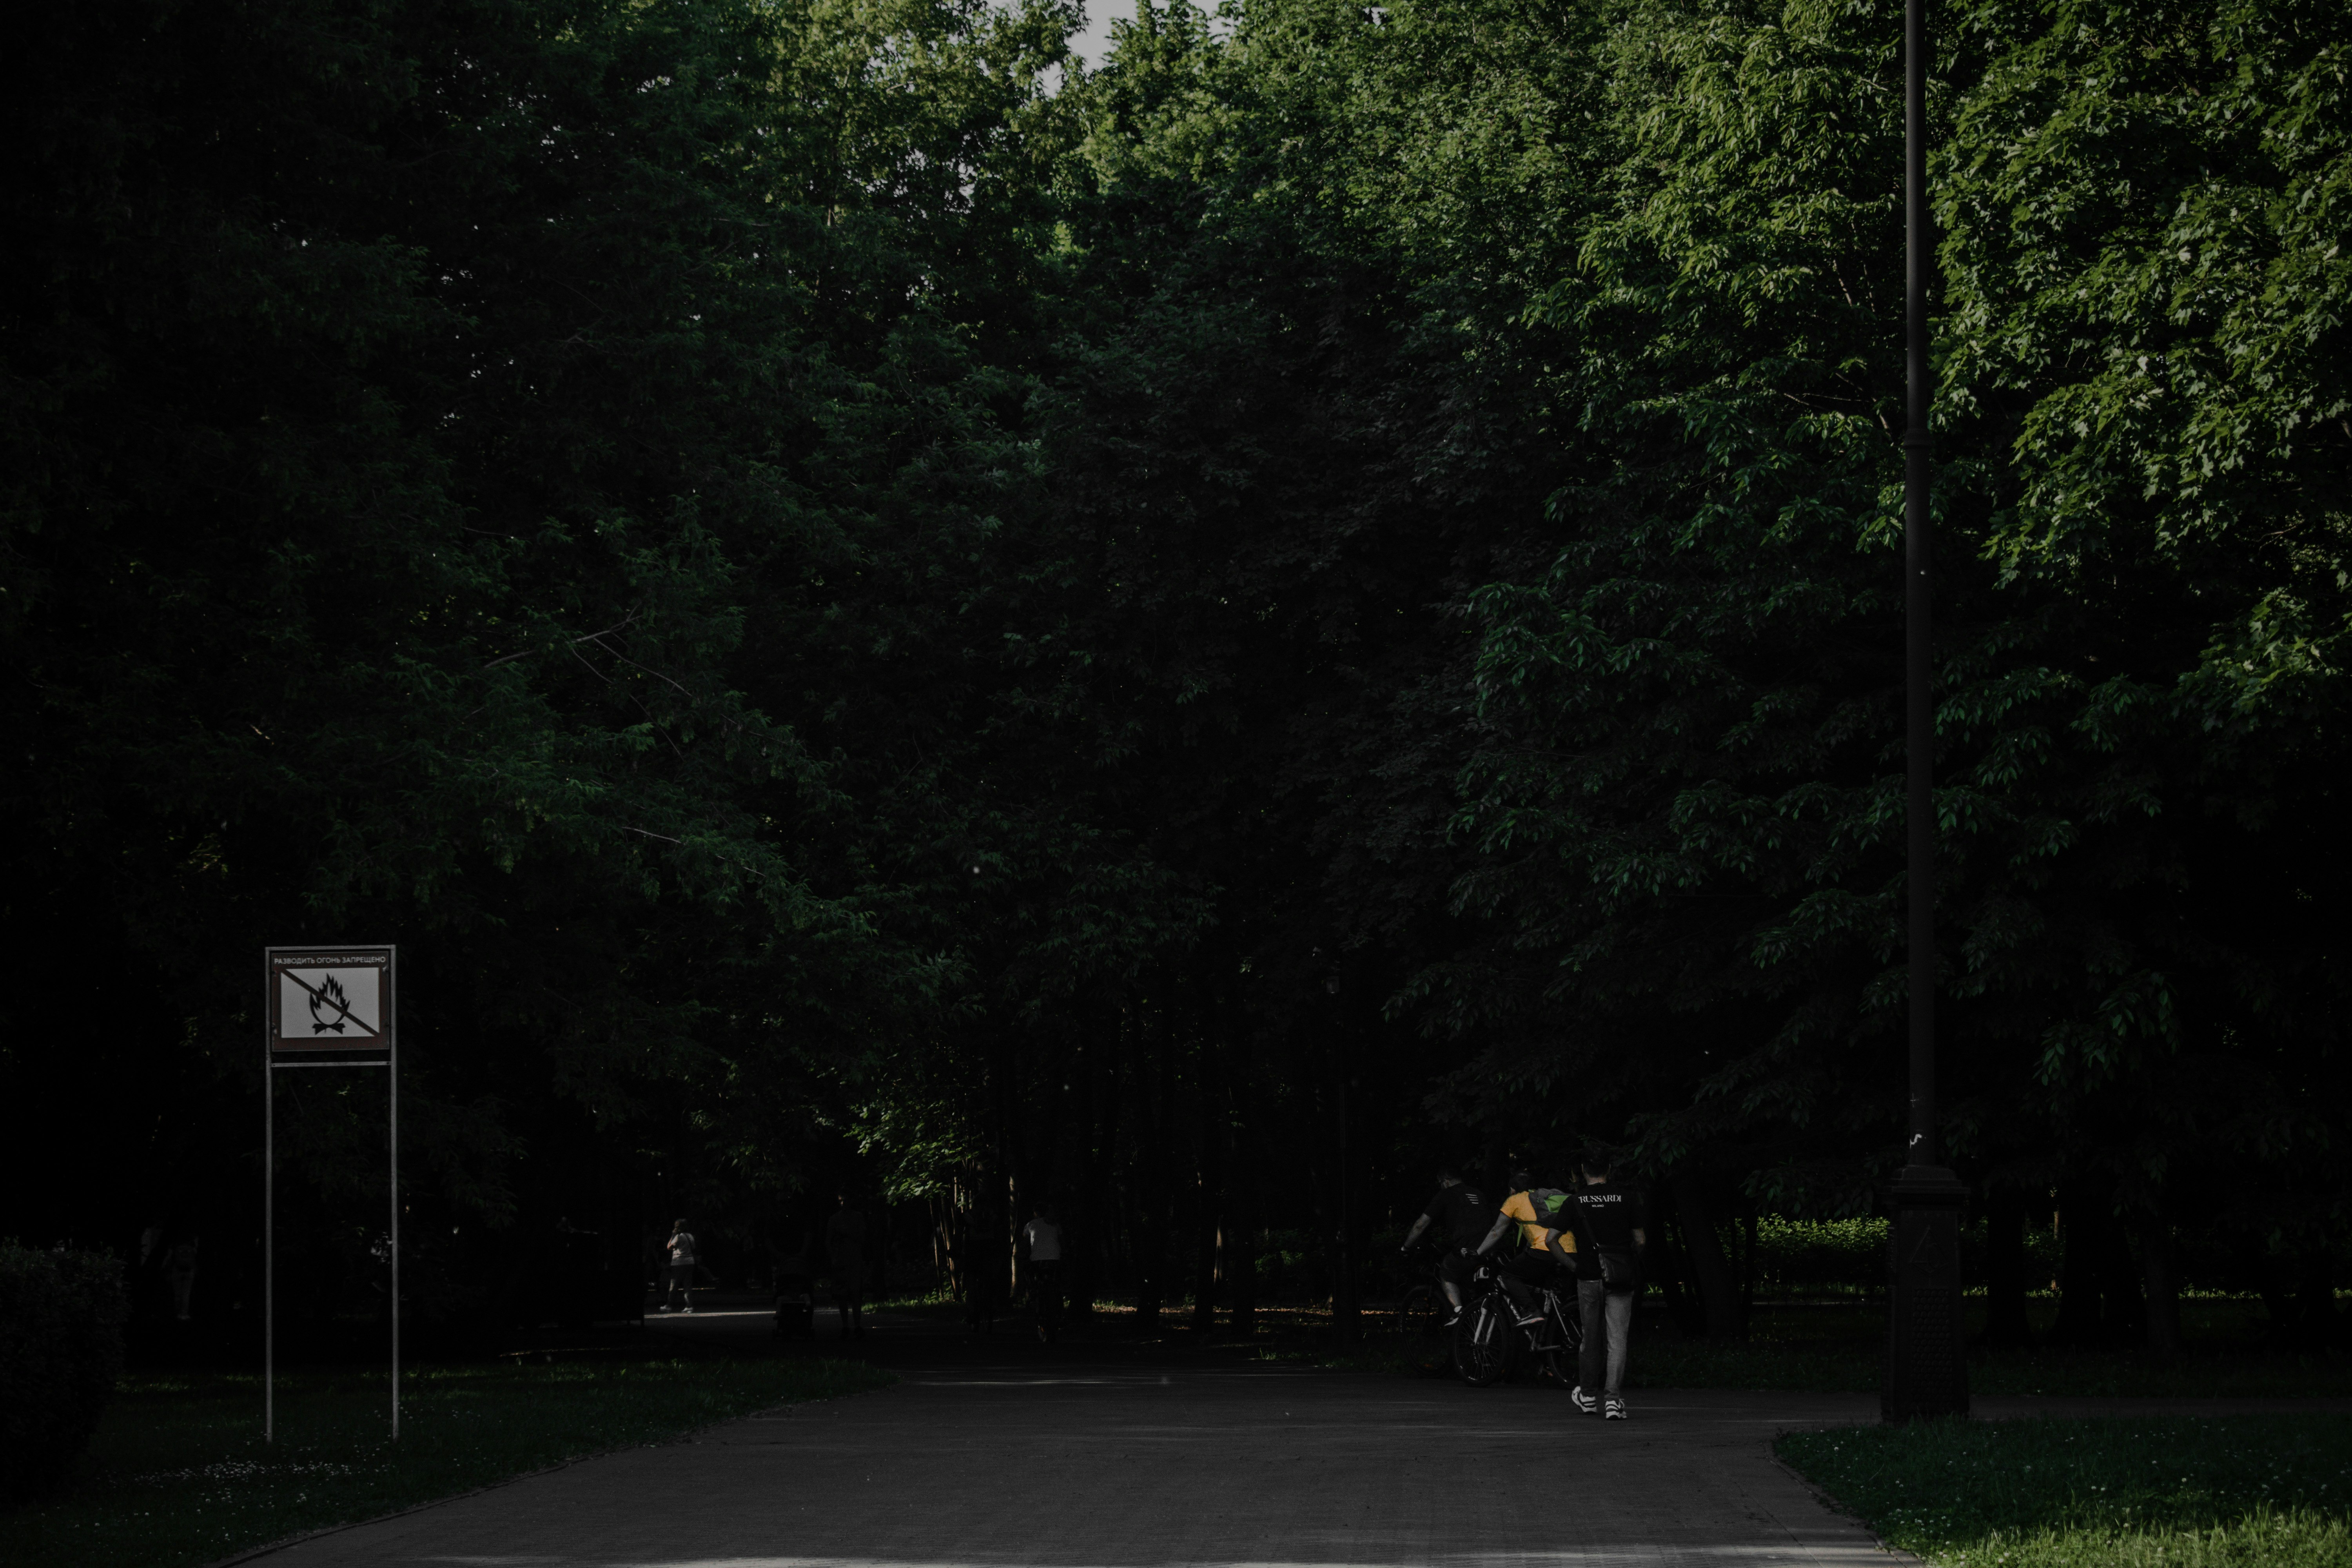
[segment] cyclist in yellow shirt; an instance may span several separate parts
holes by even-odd
[[[1575,1265],[1576,1240],[1559,1212],[1568,1196],[1556,1189],[1537,1186],[1530,1173],[1521,1171],[1511,1176],[1512,1194],[1503,1204],[1496,1220],[1476,1250],[1482,1255],[1491,1254],[1513,1224],[1518,1225],[1524,1247],[1496,1266],[1501,1281],[1517,1313],[1519,1326],[1529,1329],[1543,1321],[1534,1288],[1559,1282],[1564,1268],[1572,1274]]]

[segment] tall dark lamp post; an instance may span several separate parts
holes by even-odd
[[[1968,1412],[1957,1227],[1967,1188],[1938,1161],[1936,1105],[1934,884],[1935,821],[1932,785],[1934,729],[1931,682],[1932,545],[1928,501],[1930,373],[1927,345],[1927,288],[1932,258],[1926,191],[1926,72],[1925,0],[1906,0],[1906,163],[1907,405],[1905,498],[1910,1135],[1906,1165],[1893,1186],[1888,1363],[1882,1392],[1882,1416],[1892,1423]]]

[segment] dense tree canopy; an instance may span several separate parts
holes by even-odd
[[[424,1307],[529,1313],[556,1237],[587,1233],[625,1271],[672,1211],[694,1211],[723,1266],[749,1278],[837,1190],[889,1202],[898,1264],[989,1289],[1019,1206],[1054,1201],[1075,1227],[1080,1285],[1246,1321],[1263,1289],[1354,1295],[1363,1239],[1418,1203],[1433,1161],[1564,1163],[1585,1142],[1614,1147],[1664,1193],[1693,1311],[1730,1332],[1719,1224],[1742,1212],[1860,1213],[1901,1155],[1900,6],[1810,0],[1254,0],[1216,16],[1144,0],[1097,69],[1071,59],[1069,0],[75,0],[13,24],[41,74],[8,103],[0,629],[7,658],[6,938],[27,976],[5,1003],[7,1094],[105,1136],[116,1159],[62,1171],[20,1145],[6,1224],[28,1237],[205,1228],[229,1270],[251,1231],[260,1098],[255,950],[267,942],[398,940]],[[2054,1192],[2070,1226],[2065,1333],[2166,1332],[2145,1303],[2227,1254],[2295,1332],[2333,1332],[2330,1259],[2352,1237],[2344,1115],[2346,662],[2352,531],[2352,31],[2308,0],[1950,0],[1933,7],[1941,965],[1949,1146],[1991,1225],[1995,1297],[2022,1289],[1999,1243]],[[327,1281],[363,1275],[380,1137],[367,1089],[304,1086],[281,1107],[290,1187]],[[2184,1192],[2217,1160],[2245,1171],[2225,1212]]]

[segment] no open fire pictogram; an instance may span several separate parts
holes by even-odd
[[[388,1044],[385,1031],[390,1002],[390,951],[356,949],[338,952],[272,952],[272,1049],[278,1051],[380,1049]]]

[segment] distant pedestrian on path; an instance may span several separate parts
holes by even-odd
[[[685,1315],[693,1315],[691,1290],[695,1281],[698,1261],[695,1237],[688,1228],[688,1221],[682,1217],[677,1220],[667,1246],[667,1282],[661,1310],[671,1311],[670,1296],[683,1295]]]
[[[1592,1149],[1583,1157],[1584,1182],[1575,1192],[1574,1215],[1579,1299],[1582,1327],[1579,1383],[1570,1394],[1579,1410],[1619,1421],[1628,1416],[1622,1391],[1634,1301],[1641,1289],[1641,1255],[1646,1245],[1644,1201],[1639,1190],[1611,1182],[1608,1153]]]
[[[1049,1208],[1040,1205],[1023,1229],[1021,1237],[1026,1258],[1036,1334],[1041,1342],[1050,1342],[1058,1328],[1060,1313],[1061,1232]]]
[[[826,1246],[834,1293],[843,1337],[863,1336],[863,1301],[866,1274],[866,1251],[867,1223],[866,1215],[852,1206],[847,1193],[838,1194],[839,1210],[827,1221]]]

